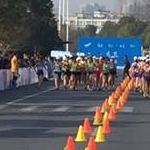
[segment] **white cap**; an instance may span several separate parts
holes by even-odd
[[[149,58],[149,55],[146,55],[146,58]]]
[[[76,61],[82,60],[80,59],[82,58],[78,56],[76,59]]]
[[[67,59],[64,55],[63,60],[67,60]]]
[[[134,61],[138,59],[137,55],[136,57],[135,55],[133,58]]]
[[[142,56],[141,58],[142,60],[146,60],[146,57]]]
[[[94,59],[96,59],[96,56],[91,57]]]

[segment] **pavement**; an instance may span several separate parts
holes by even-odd
[[[36,84],[17,88],[19,89],[2,91],[0,93],[0,150],[63,150],[67,139],[69,135],[76,136],[77,130],[79,125],[82,124],[85,117],[89,117],[92,124],[92,122],[95,109],[97,106],[101,106],[103,100],[108,97],[111,91],[85,91],[82,87],[76,91],[66,91],[62,88],[58,91],[54,90],[51,82],[45,82],[40,90],[36,88]],[[110,122],[111,129],[111,133],[106,136],[106,143],[97,144],[97,150],[150,150],[150,100],[144,98],[138,93],[131,91],[128,98],[127,102],[124,107],[121,111],[117,113],[117,117],[115,121]],[[85,146],[87,145],[87,141],[86,142],[76,143],[75,144],[77,150],[84,150]],[[88,141],[88,136],[85,137]],[[96,128],[92,125],[93,129]]]

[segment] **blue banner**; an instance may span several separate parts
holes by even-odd
[[[141,54],[141,38],[135,37],[98,37],[80,37],[78,40],[78,52],[83,52],[87,55],[89,54],[97,56],[97,55],[101,55],[107,57],[113,56],[117,57],[117,64],[118,66],[122,66],[124,65],[123,56],[126,55],[129,57],[130,62],[132,62],[134,56],[140,56]]]

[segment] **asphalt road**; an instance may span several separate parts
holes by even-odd
[[[92,123],[94,111],[96,106],[100,106],[103,99],[109,96],[110,92],[94,91],[89,92],[82,89],[75,91],[66,91],[62,89],[59,91],[54,91],[51,83],[45,82],[41,90],[37,90],[35,85],[25,86],[15,90],[7,90],[0,93],[0,150],[63,150],[67,139],[69,135],[73,135],[75,137],[79,125],[82,124],[85,117],[89,117]],[[110,123],[111,129],[111,133],[106,136],[106,142],[101,144],[97,144],[97,150],[150,150],[150,99],[144,99],[139,93],[131,92],[129,96],[128,101],[125,105],[123,110],[117,114],[117,119]],[[84,150],[85,146],[87,145],[87,141],[82,143],[76,143],[76,150]],[[93,129],[96,128],[92,125]]]

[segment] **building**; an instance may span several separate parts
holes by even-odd
[[[121,16],[111,13],[108,11],[95,11],[94,14],[84,13],[79,13],[74,16],[69,17],[69,26],[72,27],[76,28],[76,29],[80,28],[84,28],[87,25],[92,25],[96,26],[98,30],[101,30],[104,24],[108,21],[110,21],[116,23],[119,21]]]
[[[104,6],[102,6],[97,3],[87,3],[89,4],[80,5],[80,13],[88,13],[92,14],[96,11],[102,10],[103,11],[107,10],[106,9],[106,7]]]

